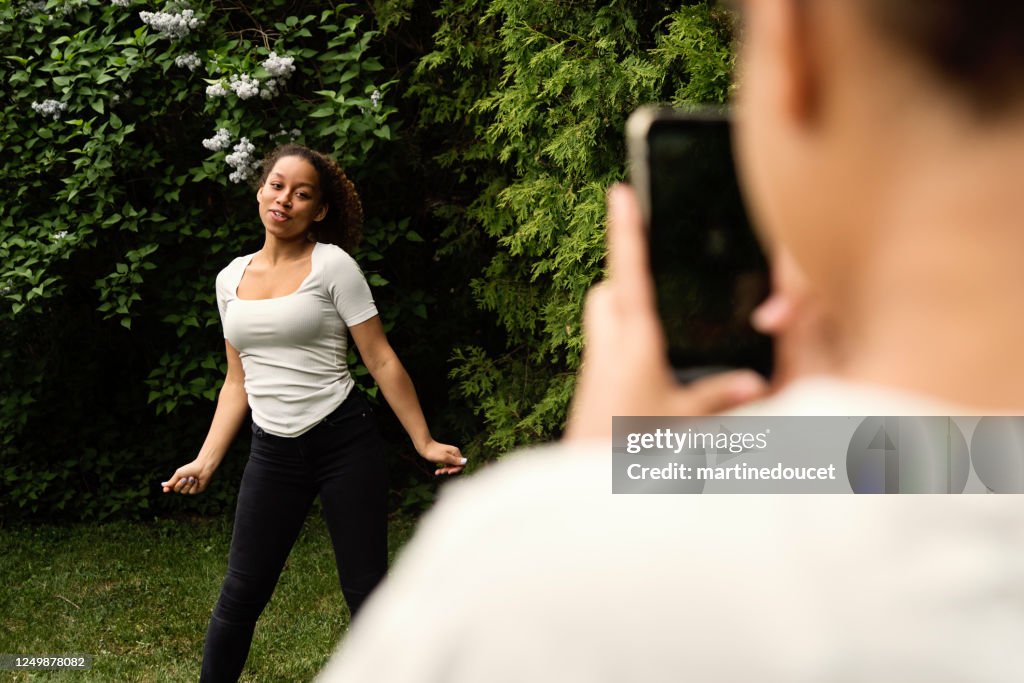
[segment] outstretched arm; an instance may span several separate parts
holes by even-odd
[[[430,433],[411,379],[387,340],[379,315],[351,327],[350,332],[364,363],[379,386],[385,398],[411,439],[418,453],[427,460],[442,465],[434,474],[453,474],[461,471],[466,461],[457,447],[435,441]]]
[[[198,494],[206,489],[214,472],[220,464],[248,411],[248,401],[244,386],[244,372],[238,351],[225,339],[228,369],[223,386],[220,391],[216,410],[207,436],[195,460],[178,468],[170,478],[161,484],[164,493],[172,492],[184,494]]]

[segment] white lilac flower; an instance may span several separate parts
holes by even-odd
[[[379,109],[382,96],[381,92],[379,90],[375,89],[371,95],[371,101],[373,109],[375,110]]]
[[[261,98],[266,99],[270,99],[278,94],[278,80],[271,78],[266,80],[262,83],[262,87],[259,92]]]
[[[59,241],[65,239],[68,235],[68,230],[62,230],[55,233],[51,236],[55,241]]]
[[[255,146],[246,137],[242,137],[238,143],[233,147],[233,152],[225,157],[225,162],[235,170],[228,176],[232,182],[239,183],[248,179],[259,165],[258,161],[254,159]]]
[[[294,57],[288,56],[278,56],[275,52],[271,52],[269,55],[261,64],[266,71],[273,77],[285,80],[295,71],[294,61]]]
[[[173,40],[185,37],[192,30],[206,23],[202,18],[196,17],[194,11],[190,9],[184,9],[179,12],[140,12],[139,15],[142,22],[150,26],[162,36]]]
[[[221,81],[210,85],[206,89],[206,96],[211,98],[218,97],[222,97],[226,96],[228,92]]]
[[[62,113],[67,107],[66,103],[51,99],[47,99],[42,102],[31,102],[31,108],[36,112],[47,117],[51,117],[55,120],[59,119]]]
[[[259,81],[253,77],[247,74],[238,75],[234,73],[230,78],[228,86],[242,100],[248,99],[259,94]]]
[[[111,4],[115,6],[122,7],[126,7],[131,4],[131,0],[111,0]]]
[[[25,16],[40,13],[45,11],[47,2],[43,1],[37,1],[33,2],[30,2],[22,6],[18,11],[20,16]]]
[[[202,65],[202,60],[196,53],[192,52],[184,55],[180,55],[175,58],[175,64],[177,67],[186,68],[191,72]]]
[[[202,140],[203,147],[212,151],[221,151],[228,148],[230,144],[230,132],[224,128],[219,128],[213,137]]]

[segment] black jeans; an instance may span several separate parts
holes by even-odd
[[[342,590],[353,617],[387,570],[387,486],[383,443],[367,400],[354,389],[342,405],[313,429],[295,438],[274,437],[254,423],[251,452],[241,481],[226,576],[206,633],[201,682],[237,681],[247,657],[257,619],[271,597],[284,564],[315,497],[319,494],[333,546]]]

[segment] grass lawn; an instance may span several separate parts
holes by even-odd
[[[0,680],[163,682],[198,680],[205,628],[226,568],[231,521],[226,518],[162,520],[145,523],[120,522],[101,525],[22,527],[0,531],[0,653],[37,655],[88,654],[94,657],[90,671],[0,673]],[[243,681],[309,681],[325,663],[348,623],[348,613],[338,586],[334,560],[326,528],[319,515],[312,515],[292,552],[275,594],[259,622]],[[410,537],[415,522],[399,517],[390,524],[392,553]]]

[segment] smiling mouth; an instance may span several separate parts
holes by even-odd
[[[275,210],[270,210],[269,212],[274,219],[278,221],[283,221],[287,220],[291,217],[282,212]]]

